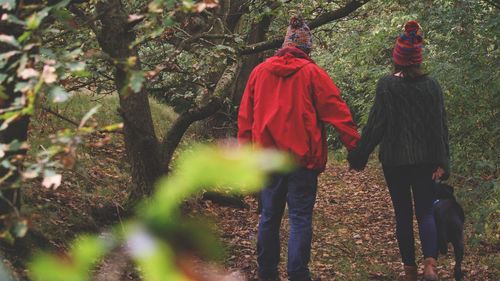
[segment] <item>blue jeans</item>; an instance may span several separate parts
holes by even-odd
[[[415,207],[415,213],[418,225],[423,254],[425,258],[430,257],[437,258],[438,253],[437,236],[437,232],[433,213],[434,191],[433,192],[434,183],[432,179],[432,174],[435,169],[435,165],[423,165],[387,166],[383,166],[384,173],[394,208],[396,220],[396,234],[402,260],[405,265],[411,266],[415,265],[415,251],[413,225],[413,218],[412,195]]]
[[[260,278],[276,278],[278,275],[277,267],[280,259],[280,241],[279,232],[282,218],[286,204],[288,204],[290,231],[288,245],[288,258],[287,271],[290,280],[297,281],[307,281],[311,280],[308,265],[310,259],[310,255],[312,235],[312,213],[316,198],[317,182],[318,172],[302,168],[291,173],[272,176],[270,182],[261,192],[261,198],[262,210],[259,223],[257,248],[258,274]]]

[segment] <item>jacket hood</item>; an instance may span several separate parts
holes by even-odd
[[[280,50],[272,57],[267,60],[267,68],[274,74],[281,77],[286,77],[290,76],[294,74],[306,65],[314,62],[308,55],[299,49],[294,47],[288,47]]]

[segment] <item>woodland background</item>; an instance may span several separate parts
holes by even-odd
[[[449,123],[452,158],[451,182],[456,188],[457,197],[466,210],[468,262],[466,269],[470,280],[497,280],[500,275],[500,196],[499,173],[500,98],[499,3],[487,0],[444,0],[426,1],[388,0],[312,0],[296,1],[254,0],[152,1],[0,0],[0,43],[0,120],[2,251],[6,271],[23,280],[202,280],[198,271],[186,268],[207,268],[206,260],[218,260],[223,272],[236,272],[251,279],[255,270],[253,246],[256,202],[250,194],[261,185],[267,172],[290,167],[282,155],[252,154],[247,151],[231,152],[219,146],[200,147],[194,143],[222,143],[235,136],[238,105],[251,69],[280,48],[290,14],[302,14],[313,31],[314,50],[311,55],[315,62],[327,70],[341,91],[360,127],[365,124],[374,96],[376,81],[391,70],[391,55],[395,40],[407,20],[416,19],[422,24],[425,40],[424,67],[443,87]],[[331,240],[348,241],[314,257],[313,264],[320,280],[393,280],[398,277],[398,266],[376,268],[382,262],[362,251],[379,251],[385,238],[348,237],[367,213],[378,214],[380,201],[389,203],[375,155],[365,173],[356,175],[345,171],[345,152],[331,129],[327,139],[332,149],[331,164],[320,180],[327,200],[318,202],[319,214],[329,218],[342,216],[343,226],[333,229],[319,223],[315,232],[330,239],[317,241],[316,248],[325,248]],[[392,224],[384,222],[376,223],[378,216],[392,221],[389,204],[373,219],[371,230],[391,234]],[[139,241],[141,246],[154,245],[148,255],[124,254],[124,244]],[[214,237],[209,238],[207,226],[187,219],[207,215],[219,229]],[[397,264],[397,251],[385,254]],[[59,255],[36,254],[42,249]],[[222,237],[222,244],[215,243],[215,236]]]

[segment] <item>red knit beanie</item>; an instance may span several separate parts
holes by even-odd
[[[405,29],[404,33],[399,36],[396,42],[393,52],[393,57],[394,63],[401,66],[420,65],[422,62],[423,34],[420,25],[415,21],[408,21],[405,25],[404,29]]]

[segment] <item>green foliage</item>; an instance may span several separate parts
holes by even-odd
[[[381,0],[369,2],[359,13],[360,18],[328,25],[319,32],[317,45],[325,47],[316,50],[313,57],[330,72],[354,114],[357,121],[361,126],[366,123],[369,111],[372,105],[377,81],[382,76],[391,72],[392,54],[395,39],[402,31],[402,27],[407,20],[417,19],[423,27],[425,44],[424,55],[424,68],[439,81],[444,91],[449,123],[453,179],[463,187],[458,193],[477,228],[477,237],[486,239],[491,243],[500,243],[500,239],[494,235],[486,235],[497,231],[500,222],[498,214],[500,207],[497,200],[499,193],[498,185],[500,120],[498,113],[500,106],[500,96],[498,92],[500,85],[500,51],[498,45],[500,33],[498,10],[486,1],[451,1],[447,0],[431,1],[390,1]],[[336,138],[330,137],[330,142],[337,142]]]
[[[75,5],[84,17],[75,16],[64,6],[70,1],[63,1],[56,6],[35,5],[28,8],[29,16],[20,19],[9,13],[4,20],[22,26],[24,31],[19,37],[0,35],[0,42],[12,49],[0,55],[0,68],[7,67],[9,72],[0,73],[0,98],[8,96],[6,83],[15,83],[15,90],[23,95],[0,115],[4,128],[21,115],[34,113],[37,98],[46,94],[51,105],[69,113],[73,120],[84,120],[78,129],[59,131],[45,148],[34,156],[36,162],[22,174],[27,178],[43,176],[48,186],[56,186],[61,179],[56,172],[61,165],[52,160],[75,148],[84,136],[95,131],[94,118],[100,124],[119,121],[118,99],[87,94],[71,96],[65,89],[86,87],[96,95],[116,93],[113,75],[116,64],[126,64],[126,94],[134,94],[142,90],[168,103],[180,113],[203,104],[217,86],[218,77],[227,66],[241,59],[238,54],[253,24],[269,16],[273,18],[267,38],[272,34],[282,36],[290,14],[301,13],[310,20],[327,11],[337,9],[344,1],[313,0],[309,1],[251,1],[240,25],[228,32],[222,18],[217,18],[217,12],[205,11],[215,1],[195,1],[156,0],[152,1],[124,1],[129,12],[130,33],[137,35],[131,47],[138,51],[138,55],[117,62],[101,52],[95,34],[100,25],[95,19],[96,9],[93,2]],[[485,2],[462,0],[410,1],[373,0],[349,19],[332,23],[314,31],[316,48],[313,55],[319,64],[326,67],[332,75],[360,124],[365,123],[373,100],[376,82],[381,76],[390,72],[392,48],[405,20],[416,19],[423,24],[426,39],[425,67],[443,85],[448,110],[455,175],[465,174],[465,187],[458,192],[477,230],[478,238],[491,244],[499,242],[498,132],[499,82],[498,10]],[[247,150],[194,148],[190,153],[182,156],[171,178],[160,180],[155,197],[141,205],[137,220],[126,223],[126,233],[117,232],[118,242],[139,241],[139,248],[148,250],[135,252],[135,259],[147,280],[186,280],[174,265],[178,250],[172,242],[182,236],[186,245],[211,254],[215,244],[211,238],[201,239],[196,223],[182,221],[177,208],[181,202],[202,188],[217,186],[218,190],[230,187],[233,192],[249,192],[262,185],[265,172],[276,169],[283,160],[280,156]],[[43,256],[33,264],[33,273],[38,280],[86,280],[88,271],[100,257],[112,248],[106,242],[92,237],[77,243],[66,259]],[[176,115],[154,101],[153,112],[155,125],[163,134]],[[18,143],[0,144],[0,154],[23,145]],[[2,8],[13,11],[17,1],[7,0],[0,4]],[[13,170],[17,168],[6,159],[1,164]],[[86,243],[90,252],[82,253],[77,249]],[[104,129],[118,130],[120,125],[112,124]],[[102,105],[100,112],[92,109],[99,101]],[[338,145],[336,138],[329,134],[329,142]],[[13,231],[20,234],[25,232],[24,225]]]
[[[91,121],[101,125],[103,130],[108,131],[114,131],[120,129],[115,126],[122,121],[121,117],[117,111],[119,107],[119,99],[117,95],[109,95],[103,96],[97,95],[88,91],[80,91],[82,92],[72,93],[68,100],[63,103],[49,103],[47,104],[51,109],[72,120],[81,120],[84,115],[90,110],[96,106],[100,105],[99,109],[93,116]],[[178,116],[173,109],[160,102],[154,98],[149,98],[149,104],[151,109],[155,130],[162,136],[168,129]],[[37,138],[30,141],[34,143],[33,148],[39,147],[38,143],[42,142],[45,145],[49,144],[43,139],[49,138],[49,134],[56,133],[52,130],[48,130],[42,135],[37,134]],[[51,128],[55,128],[61,130],[68,127],[68,123],[61,119],[56,118],[53,122]],[[38,126],[39,120],[33,118],[34,126]],[[109,128],[105,124],[111,124]]]
[[[52,6],[15,7],[19,2],[2,2],[2,6],[10,12],[2,14],[2,27],[8,26],[12,29],[23,31],[15,35],[7,35],[13,30],[8,30],[5,34],[0,35],[0,41],[2,52],[0,56],[1,82],[0,92],[2,109],[0,116],[1,123],[0,131],[6,130],[13,122],[34,114],[36,101],[42,95],[46,95],[54,102],[62,102],[68,99],[68,94],[63,87],[55,85],[58,80],[74,73],[75,69],[67,66],[75,61],[78,51],[65,52],[56,57],[52,52],[40,52],[41,43],[42,23],[48,18],[50,14],[62,10],[70,1],[66,0]],[[15,140],[8,144],[0,144],[3,148],[0,156],[3,168],[7,169],[0,180],[3,189],[8,188],[19,188],[19,182],[15,175],[20,174],[23,180],[39,177],[43,178],[42,185],[46,187],[56,187],[60,184],[61,176],[55,172],[55,168],[61,166],[53,159],[59,155],[74,151],[73,146],[79,142],[79,138],[92,130],[83,126],[86,122],[82,122],[81,126],[70,135],[68,129],[54,136],[52,145],[39,153],[35,156],[35,161],[31,163],[25,163],[26,169],[22,171],[20,162],[23,152],[28,149],[28,145]],[[21,237],[27,233],[27,224],[25,219],[21,218],[16,206],[2,196],[2,203],[10,206],[15,217],[13,224],[2,229],[0,236],[9,240],[12,236]],[[7,180],[15,182],[3,185]],[[15,16],[20,14],[24,15],[22,19]],[[3,153],[10,150],[11,153]]]
[[[50,91],[49,92],[49,97],[51,101],[56,103],[61,102],[66,102],[69,97],[68,93],[61,87],[57,86],[56,87],[52,87]]]
[[[197,251],[211,256],[217,249],[215,241],[200,224],[188,221],[179,214],[179,206],[186,199],[200,191],[209,188],[223,189],[236,194],[244,194],[258,190],[264,185],[267,174],[273,172],[285,172],[292,169],[291,160],[287,155],[273,151],[257,150],[247,147],[242,148],[228,147],[197,146],[181,155],[178,161],[178,167],[172,175],[159,181],[153,198],[140,205],[137,218],[124,223],[124,228],[117,228],[114,239],[105,241],[94,236],[86,236],[75,241],[72,248],[65,259],[46,254],[39,254],[30,265],[30,272],[35,281],[80,281],[89,280],[89,273],[93,265],[107,252],[121,243],[126,244],[145,281],[180,281],[189,280],[176,265],[176,260],[183,252]],[[115,245],[110,245],[110,241],[115,241]]]
[[[138,93],[142,88],[142,84],[143,84],[145,80],[144,73],[143,73],[139,71],[132,71],[130,75],[130,80],[129,84],[134,93]]]
[[[2,122],[0,130],[7,128],[11,123],[24,115],[33,115],[36,107],[47,101],[50,106],[59,107],[53,103],[61,103],[70,100],[69,89],[79,89],[87,86],[93,92],[117,92],[112,70],[118,65],[123,65],[125,85],[119,92],[127,95],[138,93],[144,89],[146,82],[145,72],[141,69],[137,56],[131,56],[126,58],[112,59],[98,50],[99,45],[95,38],[97,31],[93,22],[86,20],[82,23],[78,18],[81,14],[97,12],[95,3],[85,3],[73,9],[65,8],[70,1],[66,0],[47,7],[43,1],[25,5],[15,2],[2,2],[2,7],[12,12],[2,16],[2,19],[22,31],[13,35],[0,35],[3,52],[0,56],[1,79],[0,95],[4,100],[13,99],[13,103],[2,104],[0,115]],[[93,117],[97,112],[97,107],[91,107],[74,119],[79,124],[76,129],[64,129],[50,136],[41,149],[33,158],[35,163],[24,163],[26,168],[20,172],[21,180],[43,177],[42,185],[48,188],[57,188],[61,182],[60,168],[72,166],[76,157],[76,148],[83,142],[84,137],[97,131],[97,124],[93,123]],[[189,13],[193,11],[200,12],[215,5],[210,3],[189,1],[165,1],[159,0],[151,3],[139,2],[128,3],[130,9],[140,10],[140,14],[129,14],[128,21],[136,29],[129,32],[141,34],[134,43],[138,45],[157,37],[167,28],[175,23],[170,17],[176,12]],[[4,154],[3,165],[9,169],[8,175],[16,173],[20,166],[9,163],[14,157]],[[159,118],[154,121],[163,135],[170,124],[164,121],[174,120],[170,115],[169,118]],[[112,124],[99,131],[120,130],[121,124]],[[153,114],[166,111],[157,107],[153,109]],[[104,114],[116,113],[116,108]],[[67,160],[65,165],[56,160]],[[13,147],[9,144],[4,144],[4,148]],[[88,28],[83,32],[81,24]],[[115,114],[111,119],[117,119],[119,115]],[[165,15],[164,8],[170,12]]]
[[[163,216],[171,217],[177,210],[176,206],[197,191],[200,187],[207,186],[215,186],[228,192],[245,193],[249,193],[255,191],[260,188],[264,182],[265,176],[268,171],[272,171],[284,166],[287,160],[275,152],[271,151],[254,151],[248,148],[237,150],[226,148],[216,149],[203,147],[194,148],[193,152],[185,153],[183,158],[179,159],[176,170],[173,175],[160,181],[159,185],[164,187],[158,190],[156,196],[151,202],[147,202],[147,208],[144,208],[144,214],[152,221],[156,221],[160,224],[166,221]],[[241,158],[246,158],[243,162]]]
[[[473,238],[472,242],[476,244],[483,242],[489,245],[500,246],[500,185],[498,180],[490,180],[486,181],[482,180],[475,180],[471,178],[465,182],[465,188],[459,190],[457,195],[461,200],[465,209],[468,211],[467,218],[465,218],[471,222],[475,234]]]
[[[35,276],[37,281],[82,281],[89,280],[91,267],[100,259],[109,247],[110,245],[103,240],[96,237],[88,236],[82,236],[74,241],[68,254],[68,256],[54,256],[42,253],[35,256],[35,262],[30,265],[30,270],[32,275]]]
[[[2,8],[8,11],[12,10],[14,9],[16,4],[15,0],[3,0],[0,5]]]

